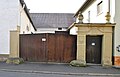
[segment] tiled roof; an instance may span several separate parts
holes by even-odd
[[[31,13],[30,15],[34,24],[36,28],[68,28],[75,20],[73,16],[75,14],[69,13]]]

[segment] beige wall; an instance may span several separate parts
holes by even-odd
[[[101,60],[101,64],[104,66],[108,65],[111,66],[112,64],[112,34],[113,30],[112,32],[113,25],[111,24],[75,24],[76,27],[78,27],[77,43],[77,60],[81,60],[85,62],[86,62],[86,36],[89,35],[93,36],[94,34],[94,36],[98,35],[102,35],[103,36],[102,41],[102,54],[101,58],[102,56]]]
[[[19,56],[19,38],[20,28],[21,27],[17,26],[17,30],[11,31],[10,32],[10,53],[9,57],[12,58],[18,58]]]

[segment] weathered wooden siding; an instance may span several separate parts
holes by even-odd
[[[77,46],[76,41],[77,41],[76,37],[77,38],[76,36],[72,36],[66,33],[57,33],[55,34],[41,34],[25,35],[20,35],[20,57],[21,57],[26,61],[31,61],[46,62],[60,62],[64,63],[69,62],[72,60],[76,59],[76,51],[77,47],[76,49]],[[43,38],[47,39],[45,40],[47,41],[42,41]]]

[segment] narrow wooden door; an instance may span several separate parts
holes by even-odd
[[[86,41],[86,59],[87,63],[91,63],[100,64],[101,62],[101,49],[102,45],[101,47],[102,43],[102,36],[87,36]]]

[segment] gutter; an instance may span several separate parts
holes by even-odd
[[[73,24],[68,27],[67,31],[69,31],[73,26],[74,28],[75,23],[75,21]]]

